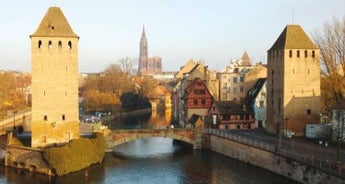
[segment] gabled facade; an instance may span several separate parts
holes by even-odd
[[[291,131],[298,136],[303,136],[305,133],[305,128],[306,124],[312,124],[319,123],[320,119],[320,77],[319,50],[299,25],[287,25],[272,47],[267,52],[268,75],[267,84],[267,130],[272,133],[281,134],[285,131]]]
[[[253,114],[246,106],[235,102],[236,101],[217,101],[219,102],[214,102],[209,110],[209,113],[212,117],[213,122],[212,123],[212,127],[222,129],[250,129],[255,128]]]
[[[74,138],[79,138],[79,119],[78,96],[78,45],[79,37],[73,31],[67,20],[59,7],[50,7],[41,22],[35,33],[30,36],[31,40],[32,70],[32,123],[31,127],[32,133],[32,139],[31,141],[32,147],[42,147],[50,144],[67,142]]]
[[[267,115],[267,101],[266,78],[262,78],[258,79],[254,86],[254,87],[249,90],[245,99],[245,104],[249,107],[251,108],[254,113],[254,116],[256,127],[260,128],[264,128],[266,127]]]
[[[180,125],[184,126],[186,122],[186,113],[188,113],[184,110],[185,104],[184,100],[182,99],[185,95],[185,89],[193,83],[195,78],[200,78],[204,83],[209,92],[213,98],[214,100],[218,100],[219,88],[219,82],[217,78],[215,73],[208,70],[207,66],[203,65],[201,62],[197,62],[194,66],[195,67],[190,67],[194,64],[191,60],[187,63],[189,67],[184,67],[180,69],[185,71],[182,76],[177,82],[177,84],[174,89],[174,95],[173,99],[174,105],[174,120],[178,121]],[[179,71],[177,75],[178,75],[182,74]]]
[[[246,94],[245,91],[245,76],[248,71],[252,69],[251,61],[246,51],[243,55],[240,60],[234,60],[227,66],[226,67],[224,71],[218,73],[217,76],[219,80],[220,84],[219,99],[221,101],[243,101]]]
[[[212,96],[208,90],[204,82],[201,78],[195,78],[193,82],[188,86],[185,88],[185,92],[183,97],[182,98],[184,103],[183,110],[185,113],[183,118],[186,123],[192,116],[194,114],[201,116],[206,116],[208,113],[208,111],[211,106],[213,102],[213,98]]]

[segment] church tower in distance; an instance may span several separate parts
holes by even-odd
[[[147,66],[148,60],[148,51],[147,40],[145,32],[145,28],[143,25],[143,31],[141,37],[140,44],[140,48],[139,65],[138,74],[141,74],[139,75],[146,73]]]
[[[79,118],[78,95],[78,42],[79,38],[73,31],[63,13],[59,7],[50,7],[42,20],[35,33],[30,36],[31,40],[32,70],[32,123],[31,127],[32,135],[31,143],[32,147],[42,147],[56,143],[63,143],[75,138],[79,138]]]
[[[287,132],[293,131],[296,136],[304,136],[306,124],[312,124],[319,123],[320,105],[320,77],[319,50],[299,25],[287,25],[274,44],[268,51],[267,56],[267,77],[267,130],[272,133],[283,135]]]

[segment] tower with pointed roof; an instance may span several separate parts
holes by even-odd
[[[242,66],[251,66],[252,65],[251,60],[249,57],[248,53],[245,51],[241,58],[242,62]]]
[[[148,57],[148,49],[147,40],[145,32],[145,28],[143,25],[143,29],[140,42],[140,49],[139,64],[138,73],[141,74],[146,73]]]
[[[32,123],[31,127],[32,135],[32,147],[42,147],[54,143],[62,143],[79,137],[79,119],[78,96],[78,42],[79,38],[73,31],[63,13],[59,7],[50,7],[43,18],[36,31],[30,36],[31,40],[32,70]]]
[[[320,110],[320,75],[319,54],[319,50],[299,25],[287,25],[276,41],[267,53],[268,74],[267,85],[267,127],[269,132],[285,135],[285,132],[294,132],[295,135],[300,136],[305,135],[305,128],[306,124],[318,123]]]
[[[162,69],[161,58],[157,56],[153,57],[148,57],[148,44],[145,32],[145,28],[143,25],[143,29],[140,42],[140,48],[139,61],[138,74],[141,75],[153,75],[153,74],[162,72]]]

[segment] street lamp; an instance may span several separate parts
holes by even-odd
[[[323,142],[321,139],[319,142],[320,146],[319,150],[320,152],[318,153],[320,153],[319,157],[320,161],[320,169],[322,167],[321,156],[321,150]]]

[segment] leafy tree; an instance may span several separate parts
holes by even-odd
[[[27,105],[26,103],[25,92],[26,88],[31,82],[31,77],[30,75],[18,72],[4,72],[0,73],[0,118],[4,117],[5,116],[7,111],[16,111],[24,109]]]
[[[144,96],[150,99],[155,99],[157,98],[157,94],[156,94],[154,89],[158,86],[158,82],[150,76],[144,76],[140,82],[139,85],[139,94],[142,96]]]
[[[89,112],[90,111],[99,111],[114,112],[116,109],[117,106],[118,108],[121,104],[120,99],[115,95],[111,93],[107,92],[103,93],[98,91],[99,90],[89,90],[85,92],[83,96],[84,99],[82,104],[85,110],[85,111]]]
[[[150,104],[147,98],[139,95],[135,93],[131,92],[127,92],[129,93],[123,93],[120,98],[122,103],[122,109],[126,111],[134,110],[137,109],[146,108],[150,107]]]

